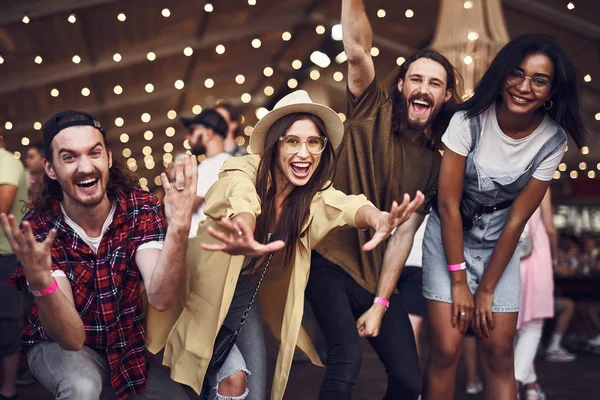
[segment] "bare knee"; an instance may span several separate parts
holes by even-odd
[[[480,343],[482,354],[482,360],[486,365],[486,367],[497,373],[508,372],[512,371],[514,367],[514,348],[512,342],[502,343],[483,343],[484,341]]]
[[[220,396],[229,397],[239,397],[243,395],[246,391],[246,373],[243,371],[239,371],[219,381],[217,391]]]
[[[431,344],[430,356],[431,358],[430,362],[437,368],[446,368],[453,367],[457,365],[460,359],[461,355],[461,347],[449,341],[442,341],[440,342]]]

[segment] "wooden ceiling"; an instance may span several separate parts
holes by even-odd
[[[317,100],[328,104],[342,114],[345,110],[345,80],[334,80],[334,73],[341,72],[344,79],[347,66],[332,60],[343,50],[341,42],[331,39],[331,27],[339,22],[341,0],[213,0],[211,13],[206,1],[180,0],[5,0],[0,11],[0,74],[0,126],[7,150],[23,152],[25,142],[41,142],[41,131],[34,129],[35,122],[42,123],[56,111],[67,108],[80,109],[95,115],[105,126],[115,154],[120,155],[126,147],[136,161],[138,175],[147,179],[149,187],[163,168],[164,144],[173,143],[173,155],[184,150],[185,130],[178,120],[179,116],[191,116],[193,106],[210,107],[220,98],[239,106],[245,120],[243,126],[252,126],[257,122],[256,111],[260,106],[270,109],[277,100],[292,90],[289,85],[293,79]],[[597,21],[600,5],[597,0],[574,0],[575,9],[569,11],[565,0],[503,0],[505,18],[510,36],[536,32],[553,34],[572,57],[579,71],[584,89],[582,114],[590,135],[590,153],[582,156],[571,145],[565,160],[569,170],[576,169],[582,160],[595,169],[600,157],[597,138],[600,124],[594,117],[600,110],[600,26]],[[397,59],[429,44],[433,36],[440,0],[367,0],[367,7],[374,30],[374,44],[380,52],[375,58],[377,73],[383,80],[395,67]],[[308,58],[315,49],[328,54],[333,62],[326,68],[318,68]],[[144,164],[144,146],[151,147],[155,166],[149,170]],[[414,18],[405,18],[407,8],[414,10]],[[265,67],[275,70],[271,77],[264,74]],[[309,75],[315,69],[320,77],[314,81]],[[183,53],[187,46],[194,50],[190,57]],[[379,9],[387,11],[384,18],[376,17]],[[151,116],[150,122],[142,122],[144,112]],[[216,52],[218,45],[226,47],[223,55]],[[174,86],[179,79],[185,84],[181,90]],[[242,101],[243,93],[252,97],[248,103]],[[167,136],[166,129],[174,128],[174,137]],[[117,118],[123,118],[123,126],[114,125]],[[215,85],[207,88],[206,79],[212,79]],[[122,133],[127,133],[129,141],[121,142]],[[281,36],[286,32],[292,36],[287,42]],[[260,40],[260,48],[252,47],[255,39]],[[588,73],[593,78],[589,83],[583,79]],[[80,63],[73,63],[73,56],[79,56]],[[265,87],[270,87],[273,94],[265,94]],[[150,93],[146,89],[149,82],[154,87]],[[68,19],[73,13],[76,19],[72,24]],[[162,16],[165,8],[170,12],[168,17]],[[25,15],[30,19],[28,23],[22,22]],[[154,53],[155,59],[149,60],[149,53]],[[325,33],[318,34],[319,25]],[[122,12],[124,21],[117,19]],[[39,55],[41,64],[34,62]],[[455,0],[460,7],[463,0]]]

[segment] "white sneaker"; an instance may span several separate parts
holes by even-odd
[[[474,384],[472,383],[468,383],[465,390],[466,394],[471,395],[476,395],[483,392],[484,388],[482,382],[478,381],[478,382]]]
[[[597,336],[587,341],[587,344],[593,346],[600,346],[600,335]]]
[[[575,360],[576,356],[565,349],[560,347],[553,349],[547,349],[545,359],[552,362],[570,362]]]
[[[526,400],[545,400],[546,398],[545,394],[540,390],[532,389],[528,389],[526,392]]]

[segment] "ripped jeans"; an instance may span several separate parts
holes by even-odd
[[[217,375],[209,378],[210,388],[209,400],[215,400],[243,399],[250,400],[264,400],[266,396],[266,374],[267,362],[265,341],[259,303],[255,302],[252,307],[242,329],[239,334],[235,345]],[[256,288],[260,274],[256,273],[252,275],[240,275],[229,311],[223,324],[233,331],[236,330]],[[238,397],[225,397],[220,395],[217,390],[219,382],[226,378],[240,371],[246,372],[247,387],[245,393]]]

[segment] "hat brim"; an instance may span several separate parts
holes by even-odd
[[[188,129],[189,129],[193,122],[194,118],[191,118],[181,117],[180,120],[183,125]]]
[[[252,132],[250,139],[249,148],[252,154],[262,155],[264,152],[266,134],[274,123],[278,120],[287,115],[297,113],[303,113],[315,115],[323,121],[326,131],[325,133],[334,150],[341,144],[344,133],[344,128],[343,123],[337,113],[330,108],[324,105],[313,103],[299,103],[297,104],[292,104],[278,108],[270,112],[266,115],[257,123]]]

